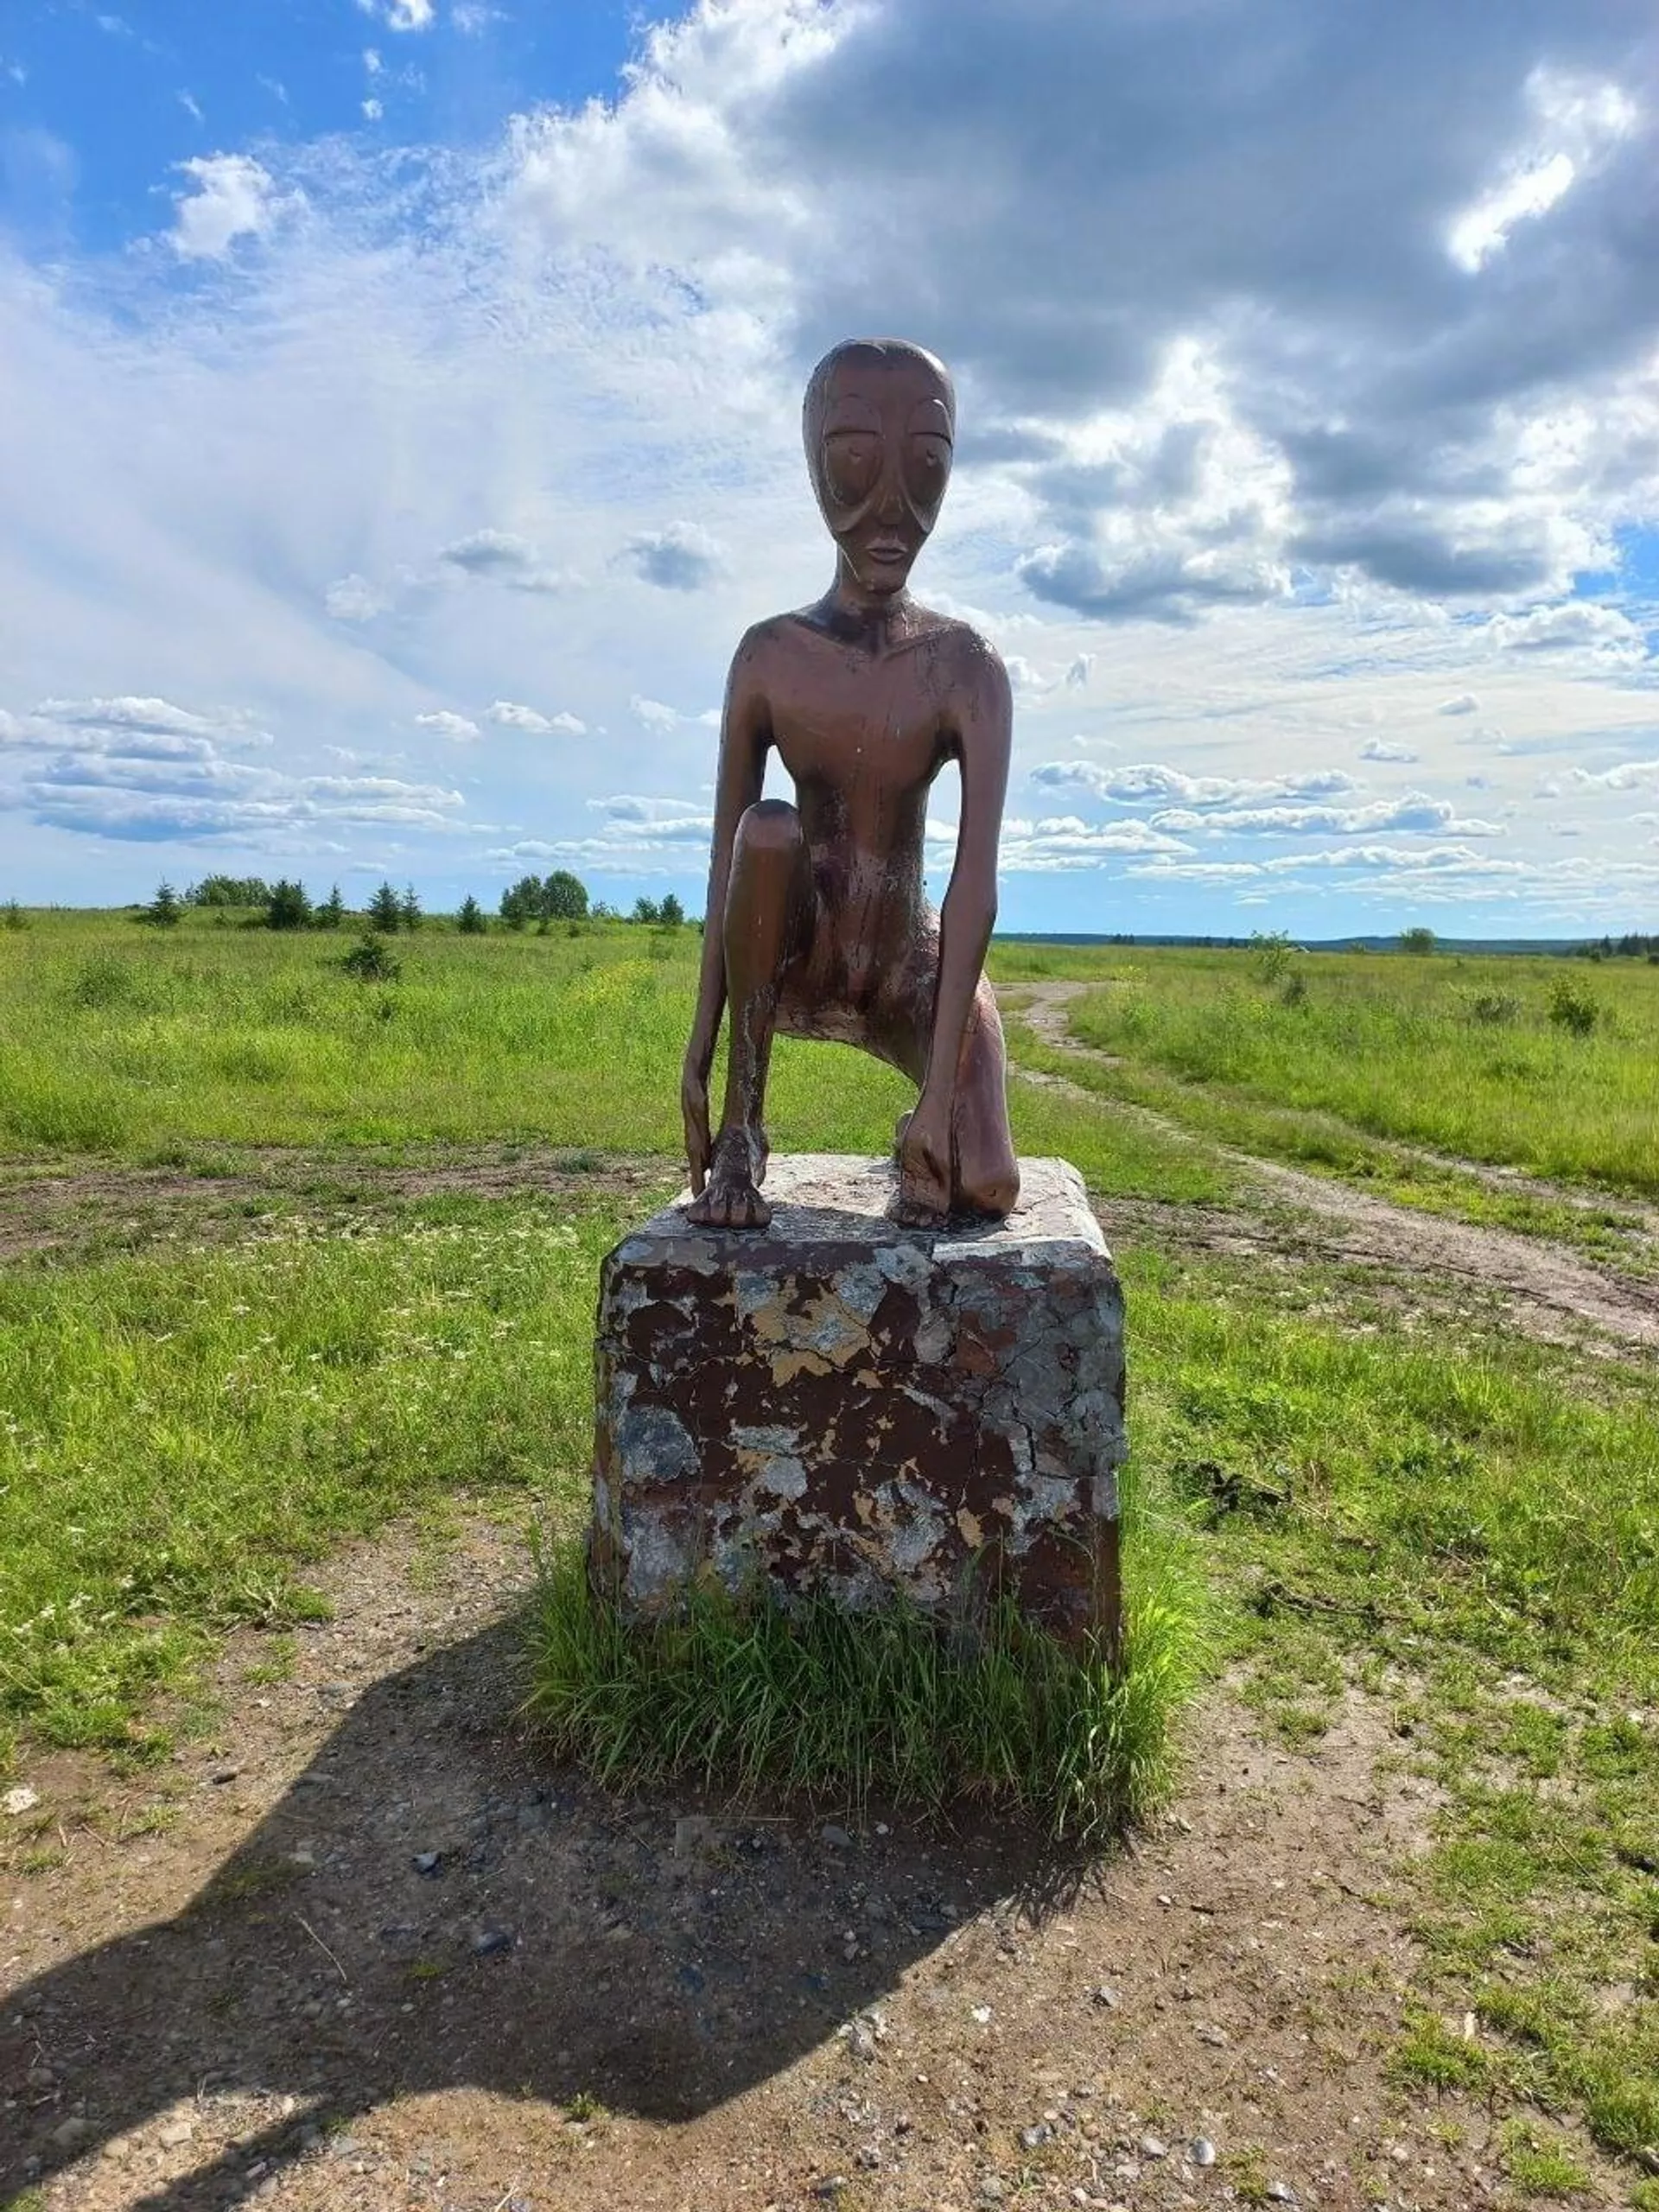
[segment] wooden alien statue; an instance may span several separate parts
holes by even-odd
[[[698,1007],[683,1069],[683,1104],[696,1223],[741,1229],[766,1226],[764,1096],[774,1033],[852,1043],[906,1071],[919,1086],[917,1106],[899,1125],[898,1218],[920,1226],[957,1214],[1002,1217],[1015,1205],[1019,1178],[1007,1114],[1004,1039],[982,966],[995,914],[997,846],[1011,747],[1011,692],[1001,659],[971,628],[912,601],[906,579],[941,508],[952,461],[956,398],[948,372],[936,358],[908,343],[871,340],[837,346],[814,372],[804,399],[804,440],[815,493],[838,550],[835,582],[817,604],[760,622],[741,640],[730,672],[723,719]],[[959,764],[962,805],[956,861],[940,914],[928,906],[922,877],[928,792],[943,766]],[[722,1011],[729,1002],[731,1023],[724,1114],[711,1142],[708,1086]],[[795,804],[761,798],[766,754],[774,747],[796,785]]]

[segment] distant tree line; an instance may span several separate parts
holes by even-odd
[[[1616,940],[1605,934],[1599,941],[1592,941],[1573,949],[1573,957],[1596,961],[1617,958],[1644,959],[1649,963],[1659,964],[1659,936],[1634,931],[1625,933]]]
[[[137,919],[162,930],[176,926],[188,909],[213,911],[222,921],[233,912],[244,916],[244,926],[265,926],[276,931],[338,930],[349,919],[360,919],[369,935],[384,937],[418,930],[425,918],[420,898],[411,884],[400,892],[388,880],[383,880],[358,917],[348,910],[337,883],[326,899],[314,903],[302,880],[213,874],[180,893],[169,881],[160,884],[151,902],[137,909]],[[663,928],[678,928],[687,920],[683,903],[671,892],[658,901],[641,896],[628,916],[590,898],[587,887],[571,872],[561,870],[543,877],[527,874],[501,893],[498,908],[501,920],[510,930],[521,931],[534,922],[544,931],[556,922],[627,921]],[[485,934],[491,924],[479,900],[469,893],[455,912],[455,926],[461,934]],[[11,925],[22,926],[21,909]]]

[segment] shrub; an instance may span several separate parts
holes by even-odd
[[[1292,972],[1285,981],[1280,995],[1281,1003],[1287,1007],[1300,1007],[1306,1001],[1307,995],[1306,978],[1300,972]]]
[[[365,931],[360,941],[343,956],[340,964],[346,974],[363,982],[383,982],[395,981],[401,971],[401,963],[385,941],[385,936],[372,928]]]
[[[1436,944],[1435,933],[1432,929],[1423,925],[1415,925],[1406,929],[1400,933],[1398,945],[1400,952],[1409,955],[1426,955],[1433,953]]]
[[[9,931],[22,931],[29,927],[29,918],[20,904],[14,899],[7,902],[3,909],[0,909],[0,925]]]
[[[1270,985],[1279,981],[1289,968],[1292,949],[1288,935],[1282,931],[1267,933],[1257,931],[1251,938],[1251,949],[1257,973],[1262,982]]]
[[[1505,1026],[1515,1022],[1519,1012],[1519,1002],[1513,995],[1498,993],[1484,993],[1477,995],[1469,1005],[1469,1017],[1473,1023],[1486,1026]]]
[[[468,894],[462,902],[457,915],[457,929],[462,934],[484,934],[488,930],[486,918],[476,899]]]
[[[684,909],[675,893],[670,893],[664,897],[658,909],[658,922],[664,926],[678,929],[684,922]]]
[[[1579,1037],[1592,1035],[1602,1016],[1599,1003],[1565,975],[1557,978],[1552,987],[1548,1015],[1552,1023]]]

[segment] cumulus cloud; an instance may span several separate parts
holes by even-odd
[[[1396,741],[1374,738],[1368,741],[1362,749],[1361,756],[1364,760],[1384,763],[1413,764],[1419,760],[1420,756],[1414,750]]]
[[[581,736],[587,734],[587,725],[575,715],[563,710],[550,717],[521,703],[498,699],[486,711],[486,719],[498,727],[513,729],[532,735],[561,735]]]
[[[1635,664],[1647,657],[1644,632],[1622,610],[1597,601],[1573,601],[1536,607],[1521,616],[1497,615],[1489,626],[1492,642],[1503,650],[1531,653],[1585,652],[1611,661]]]
[[[1347,835],[1379,831],[1414,831],[1433,835],[1457,834],[1485,837],[1503,835],[1501,825],[1474,818],[1459,817],[1452,803],[1414,791],[1401,798],[1347,809],[1323,805],[1213,808],[1202,813],[1188,809],[1166,809],[1149,817],[1154,828],[1179,832],[1203,831],[1211,836],[1297,836],[1332,833]]]
[[[441,548],[439,560],[469,576],[500,583],[512,589],[543,594],[559,590],[570,580],[546,566],[534,544],[517,535],[486,527]]]
[[[1659,785],[1659,759],[1620,762],[1604,771],[1593,772],[1575,768],[1571,771],[1571,781],[1580,788],[1617,791],[1626,791]]]
[[[193,181],[194,190],[177,197],[172,244],[181,260],[214,261],[227,259],[238,239],[266,236],[283,217],[303,205],[301,194],[279,191],[268,170],[253,157],[238,153],[194,157],[176,166]]]
[[[385,22],[393,32],[421,32],[431,28],[435,20],[435,0],[356,0],[361,13]]]
[[[418,714],[415,718],[416,725],[458,744],[477,742],[482,735],[479,725],[468,717],[450,709]]]
[[[1248,799],[1325,798],[1358,789],[1355,779],[1341,770],[1322,770],[1271,779],[1198,777],[1164,763],[1139,763],[1116,766],[1085,760],[1041,763],[1030,772],[1033,784],[1051,788],[1071,785],[1088,790],[1098,798],[1125,804],[1154,801],[1178,801],[1192,806],[1220,806]]]
[[[391,609],[392,601],[360,575],[353,574],[340,578],[327,586],[324,594],[325,610],[334,620],[359,624],[366,623]]]
[[[671,734],[677,728],[683,718],[677,709],[661,702],[637,694],[632,696],[629,702],[632,713],[644,728],[659,735]]]
[[[1478,696],[1471,692],[1464,692],[1442,701],[1435,711],[1442,716],[1464,716],[1478,711],[1480,703]]]
[[[624,551],[639,577],[662,588],[687,592],[702,590],[726,571],[727,557],[725,547],[698,524],[676,520],[660,530],[639,532],[631,537]]]
[[[226,754],[225,747],[269,742],[246,716],[202,715],[162,699],[122,696],[84,701],[47,700],[28,717],[0,717],[0,735],[35,756],[16,788],[0,796],[0,806],[23,811],[38,826],[130,842],[179,843],[251,840],[280,851],[326,830],[388,828],[448,832],[456,828],[465,802],[459,791],[385,775],[302,775]]]

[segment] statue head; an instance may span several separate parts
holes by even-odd
[[[937,358],[918,346],[895,339],[843,341],[822,359],[809,382],[804,410],[804,435],[810,470],[821,512],[850,573],[864,590],[881,598],[903,591],[912,566],[936,521],[949,480],[955,430],[955,395],[949,372]]]

